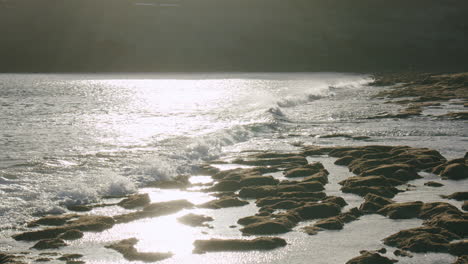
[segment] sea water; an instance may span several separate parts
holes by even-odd
[[[233,157],[246,150],[264,150],[297,151],[302,144],[334,145],[363,145],[372,144],[405,145],[437,149],[447,158],[462,158],[467,148],[468,129],[466,122],[439,119],[430,114],[463,110],[463,106],[452,101],[425,111],[425,115],[407,119],[368,119],[383,112],[397,112],[401,107],[372,97],[384,88],[370,86],[371,76],[359,74],[323,73],[236,73],[213,74],[0,74],[0,222],[0,250],[11,250],[25,245],[13,241],[8,237],[24,224],[38,215],[67,212],[66,206],[100,202],[104,196],[123,195],[145,190],[140,188],[149,182],[168,178],[181,174],[193,174],[197,164],[220,158]],[[97,234],[88,234],[63,251],[78,249],[89,254],[91,262],[101,263],[110,257],[111,263],[123,260],[119,254],[109,250],[95,250],[89,243],[103,244],[118,239],[128,238],[124,234],[141,236],[149,229],[164,232],[154,226],[177,225],[176,229],[193,239],[179,238],[187,243],[167,242],[171,234],[142,238],[139,248],[145,251],[174,251],[175,244],[180,252],[167,263],[189,263],[193,260],[216,263],[216,259],[229,254],[231,263],[284,263],[285,259],[297,264],[307,258],[307,253],[299,253],[304,246],[313,248],[316,257],[328,263],[339,263],[358,254],[355,248],[333,256],[330,245],[341,241],[345,247],[351,247],[361,227],[367,223],[376,223],[363,236],[372,238],[369,247],[386,236],[401,229],[420,225],[420,220],[408,220],[402,223],[371,216],[348,225],[340,232],[331,232],[312,238],[300,232],[292,232],[282,236],[296,242],[277,253],[226,253],[206,254],[203,258],[189,253],[194,238],[218,236],[240,237],[240,231],[226,228],[240,217],[254,214],[256,210],[254,204],[242,208],[226,209],[227,213],[220,214],[209,210],[200,210],[205,214],[215,216],[215,231],[207,235],[200,234],[199,230],[174,224],[176,215],[153,220],[139,221],[139,225],[119,225],[111,230]],[[147,190],[154,201],[178,199],[188,199],[196,203],[212,199],[208,195],[179,192]],[[336,182],[352,174],[324,160],[327,169],[339,176],[327,187],[327,191],[342,196]],[[403,194],[401,200],[436,199],[437,193],[428,190],[421,198],[418,193]],[[364,141],[344,137],[321,138],[333,134],[367,137]],[[442,191],[449,193],[463,187],[454,183]],[[113,215],[116,211],[103,209],[94,213]],[[350,195],[348,202],[359,204],[361,199]],[[443,254],[442,259],[451,258]]]

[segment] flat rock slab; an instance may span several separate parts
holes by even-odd
[[[200,240],[196,240],[194,243],[195,248],[193,253],[200,253],[222,251],[241,251],[264,250],[271,250],[279,247],[283,247],[287,244],[285,240],[281,238],[275,237],[259,237],[253,240],[237,239],[220,239]]]

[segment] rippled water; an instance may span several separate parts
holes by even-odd
[[[367,86],[371,79],[368,75],[330,73],[292,74],[265,74],[47,74],[0,74],[0,193],[2,200],[0,207],[0,227],[11,227],[28,220],[36,213],[66,211],[66,205],[96,202],[104,195],[118,195],[134,192],[146,182],[192,172],[193,166],[201,162],[251,149],[295,150],[298,144],[386,144],[433,148],[450,158],[463,156],[467,148],[467,123],[439,120],[426,116],[402,120],[385,119],[371,120],[366,118],[385,111],[396,112],[398,107],[370,97],[383,88]],[[334,133],[371,137],[366,142],[342,138],[320,138]],[[428,113],[464,109],[459,105],[446,103],[439,109],[429,109]],[[176,197],[181,193],[152,195],[153,200]],[[283,256],[269,256],[278,261],[284,260]],[[250,210],[243,210],[237,213],[251,215]],[[197,201],[206,197],[190,197]],[[99,239],[90,235],[89,239]]]

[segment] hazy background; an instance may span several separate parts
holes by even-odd
[[[295,0],[169,0],[162,1],[142,0],[0,0],[0,72],[151,71],[360,71],[364,72],[390,70],[466,70],[468,58],[468,1],[460,0]]]

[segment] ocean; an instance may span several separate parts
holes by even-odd
[[[369,118],[384,112],[397,112],[401,107],[372,96],[386,87],[371,87],[372,75],[341,73],[232,73],[148,74],[123,73],[119,74],[0,74],[0,218],[0,251],[22,248],[28,245],[11,240],[10,236],[22,228],[24,224],[41,215],[67,212],[67,206],[102,202],[105,197],[126,195],[144,190],[147,183],[185,174],[192,175],[200,163],[236,156],[240,152],[252,150],[296,151],[303,145],[367,145],[371,144],[404,145],[436,149],[449,159],[463,157],[468,145],[467,123],[434,118],[435,115],[463,109],[463,105],[450,102],[426,109],[421,116],[404,119],[373,119]],[[339,263],[351,254],[349,250],[334,254],[329,251],[330,245],[338,240],[351,247],[356,236],[381,237],[403,228],[389,220],[384,222],[376,216],[368,216],[367,220],[351,225],[349,232],[334,238],[329,237],[314,241],[323,252],[317,255],[326,263]],[[219,257],[230,259],[225,263],[285,263],[299,263],[310,257],[300,249],[309,242],[292,232],[290,240],[302,242],[278,255],[266,253],[218,253],[208,256],[196,256],[196,261],[215,263]],[[120,238],[127,238],[122,233],[133,233],[124,227],[117,227],[119,235],[107,231],[100,234],[90,234],[63,252],[77,250],[88,253],[87,263],[127,263],[116,253],[106,249],[94,250],[95,245]],[[197,201],[205,201],[208,197],[182,192],[163,191],[151,194],[153,202],[188,196]],[[171,251],[181,240],[159,241],[156,234],[141,243],[141,248],[151,251],[153,243],[166,244],[158,251]],[[217,215],[222,227],[234,214],[237,218],[255,213],[255,205],[245,209],[233,209],[226,215]],[[189,252],[191,242],[179,249],[181,255],[163,263],[197,263]],[[408,263],[429,263],[449,259],[445,254],[429,254],[429,258],[420,258]],[[429,191],[417,198],[431,200],[438,194]],[[216,235],[229,234],[237,236],[232,229],[221,228]],[[171,226],[163,218],[147,225]],[[405,226],[420,226],[421,220],[408,220]],[[447,184],[446,193],[458,190],[460,186]],[[401,196],[401,200],[414,200],[414,195]],[[187,227],[179,231],[196,237]],[[109,209],[101,209],[98,213],[112,215]],[[346,174],[344,170],[337,169],[330,172]],[[362,233],[369,223],[375,226]],[[352,248],[354,256],[362,248]]]

